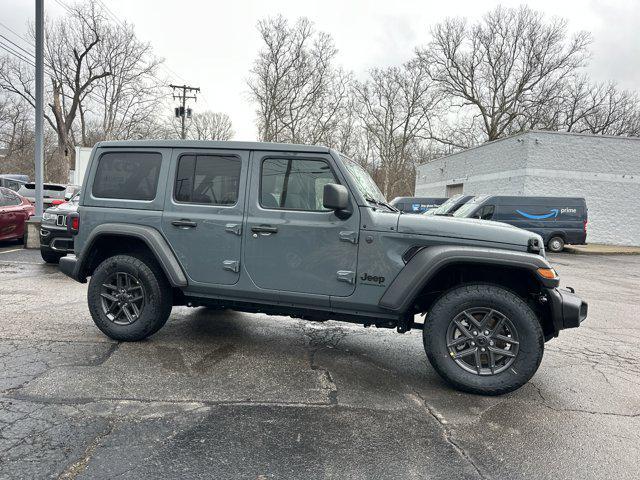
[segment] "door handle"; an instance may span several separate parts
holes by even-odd
[[[261,233],[274,234],[278,231],[277,227],[269,225],[261,225],[257,226],[252,226],[250,230],[254,233]]]
[[[187,219],[182,219],[180,220],[175,220],[171,222],[172,225],[176,227],[184,229],[189,228],[193,228],[197,227],[197,223]]]

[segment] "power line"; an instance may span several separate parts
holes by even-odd
[[[125,23],[121,21],[105,3],[101,0],[96,0],[98,4],[100,4],[111,18],[121,25],[121,26],[126,28],[126,27]]]
[[[7,53],[11,54],[19,59],[24,62],[35,68],[35,64],[34,63],[23,56],[18,52],[17,52],[10,47],[5,44],[0,40],[0,48],[7,52]]]
[[[31,47],[35,48],[34,44],[33,44],[25,37],[6,25],[4,23],[0,22],[0,26],[1,26],[21,40]]]
[[[114,12],[107,5],[103,0],[96,0],[106,11],[110,17],[124,28],[126,28],[126,23],[120,20]],[[179,79],[186,83],[187,80],[167,65],[163,63],[159,63],[159,68],[163,69],[170,77],[174,77]],[[158,81],[161,83],[157,77],[153,77]]]
[[[11,44],[18,49],[34,58],[35,58],[35,54],[26,50],[11,40],[7,37],[1,34],[0,33],[0,38],[4,38],[3,39]]]
[[[10,54],[14,56],[23,62],[34,68],[35,68],[35,56],[32,54],[30,54],[33,58],[30,59],[6,44],[0,39],[0,48]],[[91,93],[83,95],[91,99],[99,104],[104,100],[95,94]],[[51,72],[50,67],[45,66],[45,71],[49,76],[54,78],[56,77],[55,72]],[[11,44],[16,45],[9,40],[8,40]],[[0,34],[0,37],[7,38]]]

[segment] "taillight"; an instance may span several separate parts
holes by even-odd
[[[587,225],[588,221],[586,220],[584,220],[583,225],[584,232],[587,233]]]
[[[66,201],[62,200],[54,200],[50,203],[55,206],[57,206],[66,203]]]
[[[70,234],[74,235],[78,233],[80,224],[80,218],[78,213],[77,212],[73,212],[68,214],[67,219],[67,229]]]

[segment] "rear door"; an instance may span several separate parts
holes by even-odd
[[[174,149],[169,176],[170,183],[167,187],[167,193],[162,220],[162,229],[191,283],[229,285],[237,283],[240,275],[242,228],[248,159],[248,151]]]
[[[303,154],[264,152],[253,153],[251,168],[251,184],[246,223],[244,250],[245,267],[255,285],[262,289],[329,296],[348,296],[354,292],[357,260],[357,248],[359,221],[359,212],[356,207],[349,218],[339,219],[333,211],[322,208],[322,197],[324,185],[328,183],[343,183],[330,154]]]

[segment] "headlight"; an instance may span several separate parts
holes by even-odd
[[[47,212],[44,212],[43,215],[43,220],[49,220],[47,221],[55,220],[57,216],[56,214]]]

